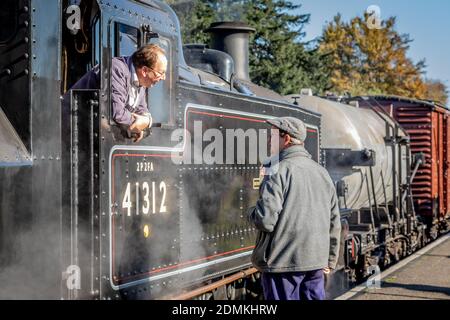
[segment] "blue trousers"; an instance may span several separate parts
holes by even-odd
[[[303,272],[269,273],[262,273],[261,277],[265,300],[325,300],[324,276],[323,269],[318,270]]]

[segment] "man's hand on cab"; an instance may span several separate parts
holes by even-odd
[[[130,131],[134,133],[139,133],[149,127],[150,123],[150,117],[149,117],[145,115],[141,115],[133,113],[132,114],[134,121],[132,125],[130,127]]]
[[[133,133],[133,142],[137,143],[138,142],[142,140],[144,136],[144,131],[139,132],[141,133]]]
[[[137,143],[138,142],[142,140],[144,136],[144,130],[150,127],[152,121],[151,120],[151,116],[149,115],[141,115],[133,113],[132,112],[133,122],[133,123],[129,128],[130,133],[133,138],[133,142]]]

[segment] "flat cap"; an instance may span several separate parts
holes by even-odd
[[[278,117],[280,118],[275,118],[267,120],[266,122],[275,127],[289,134],[293,138],[297,139],[301,141],[305,141],[307,134],[307,130],[305,124],[300,120],[296,118],[292,117]]]

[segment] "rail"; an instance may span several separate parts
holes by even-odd
[[[218,288],[234,282],[241,279],[245,278],[257,272],[257,269],[252,267],[248,269],[241,271],[223,279],[202,287],[183,293],[179,295],[163,297],[161,300],[188,300],[201,295],[212,291]]]

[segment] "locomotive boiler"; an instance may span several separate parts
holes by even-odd
[[[351,105],[310,95],[292,95],[287,97],[295,100],[298,104],[303,107],[321,114],[322,123],[321,127],[322,135],[321,143],[326,155],[326,166],[335,182],[339,182],[347,191],[343,196],[346,208],[358,209],[367,208],[376,203],[391,203],[395,197],[393,192],[397,184],[406,185],[406,171],[408,167],[407,159],[409,157],[407,148],[392,148],[387,139],[394,136],[396,122],[387,114],[376,109],[364,108],[355,103]],[[396,134],[397,139],[406,141],[407,135],[400,126]],[[369,187],[366,182],[370,181]]]

